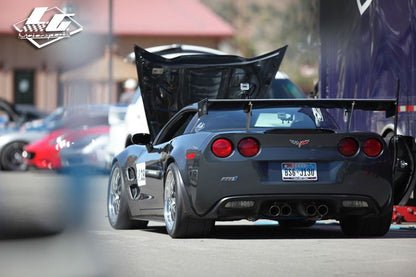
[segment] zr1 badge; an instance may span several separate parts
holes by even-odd
[[[146,173],[146,168],[145,163],[138,163],[137,165],[136,163],[137,178],[137,182],[138,186],[145,186],[146,184],[146,176],[145,171]]]

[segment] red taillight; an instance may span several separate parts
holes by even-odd
[[[382,144],[378,139],[372,138],[367,140],[366,140],[363,145],[362,148],[365,154],[370,157],[375,157],[379,155],[382,151],[383,147],[382,148]]]
[[[351,138],[343,138],[338,144],[338,151],[343,155],[347,157],[350,157],[355,155],[358,151],[358,143],[355,139]]]
[[[225,139],[221,138],[214,141],[211,148],[213,153],[218,157],[225,158],[223,157],[228,157],[233,151],[233,146],[231,142],[227,139]]]
[[[258,141],[252,138],[244,138],[239,142],[237,147],[240,154],[246,157],[252,157],[256,155],[259,152],[260,148]]]

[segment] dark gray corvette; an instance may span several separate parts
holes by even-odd
[[[241,77],[234,83],[220,78],[216,91],[210,87],[210,97],[198,96],[202,98],[219,98],[220,93],[236,98],[247,97],[247,91],[256,97],[267,97],[267,89],[280,64],[281,49],[264,56],[250,60],[229,56],[225,60],[207,59],[202,56],[188,60],[165,60],[154,57],[140,48],[136,48],[137,62],[148,120],[154,133],[156,126],[152,113],[174,114],[157,134],[136,134],[132,139],[135,145],[129,146],[114,159],[108,187],[108,211],[110,224],[117,229],[146,227],[148,220],[165,220],[167,231],[171,237],[190,237],[207,236],[217,220],[271,219],[286,227],[307,227],[322,219],[335,219],[340,221],[342,229],[346,235],[382,236],[389,230],[394,198],[410,188],[395,187],[401,191],[395,192],[394,180],[399,178],[407,184],[413,174],[413,160],[406,150],[414,145],[414,141],[401,138],[388,143],[376,133],[341,131],[325,109],[340,108],[347,110],[350,116],[354,109],[386,111],[387,116],[392,116],[397,109],[395,100],[369,100],[251,99],[201,100],[178,111],[174,111],[183,99],[180,93],[170,95],[173,105],[168,105],[169,109],[163,111],[157,103],[161,92],[167,93],[163,86],[172,88],[190,74],[180,75],[185,70],[202,73],[208,81],[214,72],[222,72],[222,77],[233,79],[236,72]],[[412,168],[394,173],[395,160],[402,161]],[[176,81],[167,85],[168,75],[176,71]],[[229,88],[231,84],[241,90]],[[199,91],[204,91],[201,84]]]

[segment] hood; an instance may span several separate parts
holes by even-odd
[[[281,48],[261,56],[248,59],[239,56],[206,54],[183,55],[170,59],[149,52],[139,46],[135,46],[136,63],[140,87],[150,132],[153,137],[169,119],[173,115],[183,107],[204,99],[231,99],[254,98],[264,98],[279,68],[287,46]]]

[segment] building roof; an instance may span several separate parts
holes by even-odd
[[[155,0],[147,1],[125,0],[113,0],[113,31],[116,36],[170,36],[215,37],[222,38],[231,37],[234,32],[232,27],[213,12],[197,0]],[[108,32],[108,20],[109,16],[108,1],[98,0],[74,0],[70,1],[58,0],[39,0],[35,1],[19,0],[11,1],[0,1],[0,9],[2,12],[0,19],[0,34],[11,34],[15,32],[12,25],[27,18],[35,7],[57,7],[62,9],[64,3],[70,3],[74,9],[75,16],[73,18],[82,25],[85,32],[104,34]]]

